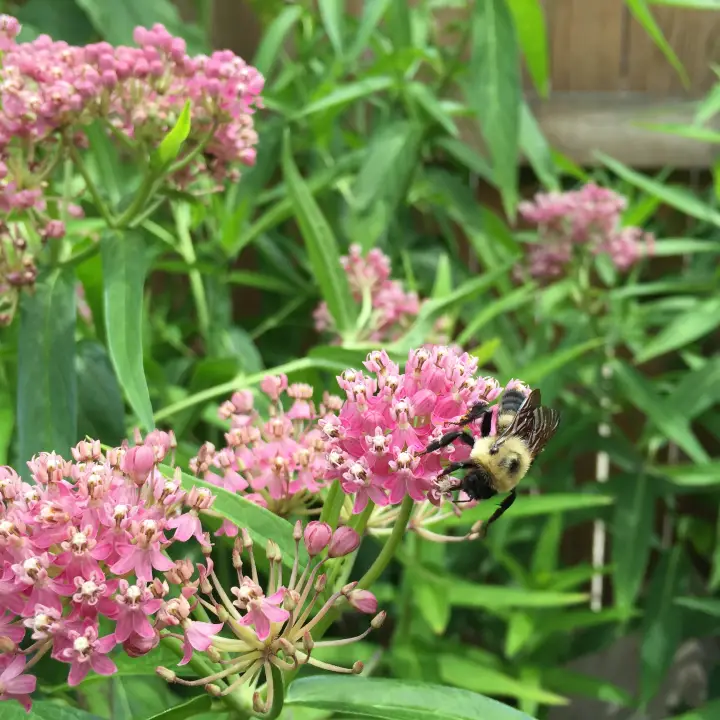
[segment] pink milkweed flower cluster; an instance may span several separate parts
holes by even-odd
[[[621,215],[627,203],[625,198],[612,190],[589,183],[577,191],[538,193],[532,202],[520,202],[519,211],[524,218],[538,226],[539,243],[528,246],[529,273],[536,278],[547,278],[560,276],[570,263],[576,247],[586,247],[593,255],[606,253],[619,270],[626,271],[643,257],[652,255],[654,251],[654,236],[636,227],[620,227]]]
[[[317,420],[342,407],[342,398],[325,393],[318,408],[313,402],[313,386],[301,383],[288,384],[286,375],[266,377],[259,386],[269,400],[269,416],[266,420],[255,410],[253,393],[247,390],[234,393],[219,409],[220,418],[231,421],[231,428],[225,435],[226,445],[218,450],[210,443],[204,444],[190,465],[192,471],[206,481],[237,493],[283,517],[287,517],[298,511],[302,512],[317,500],[320,489],[325,486],[324,474],[327,441],[317,425]],[[231,535],[237,531],[230,523],[224,523],[219,532]],[[288,407],[283,407],[284,399]]]
[[[266,685],[265,699],[255,691],[252,704],[256,712],[265,713],[272,705],[275,689],[272,666],[282,671],[292,671],[305,664],[342,673],[359,673],[363,666],[359,661],[348,669],[318,660],[312,654],[314,649],[326,645],[345,645],[361,640],[384,622],[385,612],[377,613],[377,601],[373,594],[357,587],[358,583],[352,582],[334,592],[326,592],[328,578],[326,567],[329,562],[352,553],[360,544],[360,537],[352,528],[345,526],[333,531],[329,525],[314,521],[304,527],[299,520],[294,527],[295,553],[287,575],[283,556],[278,544],[271,540],[267,542],[266,557],[270,566],[266,587],[260,584],[252,537],[244,528],[235,538],[232,559],[237,575],[236,583],[227,591],[219,581],[210,558],[197,567],[199,577],[193,581],[194,570],[190,561],[178,561],[176,570],[167,574],[168,580],[181,586],[180,597],[167,602],[164,612],[180,629],[190,622],[195,628],[179,636],[186,653],[183,662],[189,661],[193,651],[202,651],[218,661],[223,653],[223,669],[213,675],[190,681],[179,678],[174,671],[161,667],[156,670],[168,682],[203,688],[213,696],[222,697],[258,680],[264,674]],[[355,637],[325,641],[313,640],[313,632],[329,611],[343,600],[359,612],[375,615],[366,631]],[[192,603],[199,603],[219,621],[215,623],[193,623],[189,621]],[[219,635],[224,628],[231,636]],[[301,554],[302,544],[308,553]],[[218,684],[227,678],[228,685]]]
[[[184,147],[184,158],[177,163],[167,182],[185,189],[196,179],[209,176],[216,185],[225,178],[238,179],[237,164],[252,166],[255,162],[257,137],[252,119],[264,82],[262,74],[228,50],[192,57],[187,54],[184,39],[172,36],[162,25],[134,30],[137,47],[115,46],[102,42],[79,47],[42,35],[29,43],[16,42],[21,24],[12,16],[0,15],[0,49],[3,54],[0,87],[0,213],[13,221],[21,219],[36,232],[0,225],[0,292],[33,284],[37,273],[33,259],[42,243],[60,239],[66,234],[65,220],[83,212],[70,198],[59,198],[49,185],[57,168],[78,148],[88,147],[86,127],[95,122],[120,149],[147,158],[176,122],[188,99],[191,103],[191,130]],[[0,320],[10,312],[0,306]]]
[[[347,397],[339,413],[322,419],[319,423],[330,442],[327,457],[329,478],[339,480],[345,493],[354,497],[353,514],[361,513],[371,500],[378,509],[396,505],[408,497],[420,504],[427,502],[439,505],[444,498],[433,481],[443,469],[445,461],[467,459],[470,448],[459,443],[426,455],[421,454],[429,443],[443,435],[477,402],[492,403],[503,391],[495,377],[477,377],[477,359],[465,352],[444,345],[411,350],[403,370],[383,351],[370,352],[364,364],[367,371],[347,370],[336,379]],[[490,434],[496,432],[497,408],[496,404],[491,412]],[[482,434],[479,422],[467,427],[475,435]],[[517,381],[511,381],[513,387],[526,387]]]
[[[406,292],[400,281],[390,279],[391,271],[390,258],[378,249],[371,249],[364,258],[359,245],[351,245],[348,256],[342,256],[341,261],[353,298],[360,306],[364,301],[370,303],[372,309],[362,334],[356,339],[377,342],[384,342],[396,340],[406,331],[420,310],[421,302],[416,292]],[[315,326],[318,331],[336,334],[334,323],[326,303],[322,302],[314,312]]]

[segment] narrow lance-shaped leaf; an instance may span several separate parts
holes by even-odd
[[[285,701],[288,706],[302,706],[385,720],[532,720],[529,716],[511,707],[473,692],[426,683],[387,679],[354,677],[333,677],[324,675],[299,679],[291,685]]]
[[[191,102],[188,100],[185,104],[175,124],[165,136],[151,157],[151,164],[156,171],[160,171],[169,165],[178,155],[191,130]]]
[[[287,36],[302,14],[302,8],[298,5],[293,5],[284,9],[263,32],[262,39],[253,60],[253,65],[262,73],[267,76],[272,69],[277,59],[281,56],[280,52]]]
[[[18,346],[17,414],[18,452],[23,475],[27,475],[25,462],[40,451],[56,452],[68,458],[70,449],[76,443],[77,401],[77,384],[75,370],[75,340],[76,306],[75,275],[71,268],[64,268],[41,273],[38,278],[33,293],[23,293],[20,305],[20,321]]]
[[[472,50],[466,95],[468,103],[475,113],[493,160],[493,178],[502,195],[504,208],[509,217],[514,218],[517,199],[517,173],[520,118],[521,88],[518,47],[513,20],[505,0],[485,0],[474,4],[472,23]]]
[[[142,331],[143,291],[147,264],[143,239],[139,232],[107,233],[100,243],[103,269],[105,322],[109,354],[119,382],[131,407],[137,416],[141,425],[148,431],[154,427],[152,407],[143,365]]]
[[[283,172],[289,193],[293,203],[310,262],[323,297],[334,320],[338,331],[342,333],[352,327],[355,312],[346,277],[341,265],[338,247],[330,227],[301,176],[293,159],[290,144],[290,135],[286,132],[282,157]]]
[[[536,89],[542,97],[546,97],[549,91],[549,59],[546,24],[543,6],[541,0],[506,0],[509,8],[512,13],[521,47],[524,55],[526,64]]]

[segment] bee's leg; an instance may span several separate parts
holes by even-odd
[[[486,536],[490,525],[506,512],[512,505],[517,497],[516,491],[514,488],[510,493],[501,503],[489,519],[483,526],[481,532],[482,537]]]
[[[490,408],[489,404],[485,401],[481,401],[470,407],[470,408],[460,419],[457,425],[462,426],[469,424],[479,419],[489,412]]]
[[[475,439],[466,431],[461,430],[447,433],[437,440],[430,443],[420,455],[426,454],[448,446],[453,442],[458,439],[470,447],[473,447],[475,443]]]
[[[476,465],[474,462],[464,461],[450,462],[437,477],[436,479],[438,479],[454,472],[458,470],[464,469],[468,469],[476,467]]]

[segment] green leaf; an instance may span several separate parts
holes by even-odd
[[[720,617],[720,599],[712,598],[682,597],[678,598],[675,598],[675,604],[679,605],[688,609],[697,611],[716,617]]]
[[[185,720],[188,718],[192,718],[200,714],[210,710],[212,703],[210,696],[206,694],[194,698],[184,703],[177,705],[157,714],[155,714],[146,720]]]
[[[441,679],[448,683],[477,692],[500,696],[504,696],[533,701],[549,705],[563,705],[567,703],[567,699],[509,676],[482,663],[458,654],[443,654],[438,657],[438,662]]]
[[[633,698],[631,694],[622,688],[608,681],[561,668],[554,668],[542,672],[543,683],[551,689],[567,695],[576,695],[595,699],[608,704],[624,707],[631,707],[633,703]]]
[[[518,371],[517,375],[530,384],[534,384],[546,377],[558,371],[562,367],[604,344],[605,338],[596,338],[561,350],[557,350],[551,353],[536,358]]]
[[[666,478],[672,483],[681,487],[695,488],[710,487],[720,484],[720,462],[708,463],[698,465],[685,463],[663,466],[658,465],[651,468],[653,472]]]
[[[519,140],[521,149],[543,186],[551,190],[559,190],[560,186],[555,163],[550,147],[528,104],[523,102],[521,111]]]
[[[175,124],[165,136],[151,157],[151,165],[156,171],[160,171],[166,168],[172,161],[176,159],[184,143],[187,139],[191,130],[191,103],[189,99],[185,104]]]
[[[76,293],[74,272],[68,268],[40,272],[33,293],[23,293],[20,302],[20,322],[18,342],[17,414],[18,452],[20,464],[26,477],[25,462],[38,452],[56,452],[68,458],[70,449],[78,441],[76,428],[77,406],[77,387],[75,364]]]
[[[354,209],[362,212],[381,199],[387,203],[387,213],[392,214],[405,195],[418,161],[422,130],[421,126],[407,121],[400,121],[388,126],[371,138],[366,159],[361,168],[353,185]]]
[[[650,582],[645,609],[641,626],[642,630],[641,655],[640,698],[644,708],[657,694],[671,666],[676,652],[682,638],[682,609],[673,602],[683,582],[683,546],[677,543],[672,549],[664,552]]]
[[[521,495],[512,507],[512,514],[514,518],[531,517],[549,514],[585,510],[612,505],[615,498],[611,495],[571,493],[545,493],[541,495]],[[487,520],[495,510],[495,506],[491,503],[481,503],[477,506],[465,511],[458,517],[454,516],[443,520],[437,524],[443,527],[471,525],[479,520]]]
[[[289,706],[303,706],[329,710],[340,713],[383,720],[531,720],[528,716],[508,706],[472,692],[425,683],[375,678],[349,677],[335,677],[324,675],[299,679],[290,686],[285,702]]]
[[[366,0],[362,5],[363,9],[358,28],[355,34],[355,39],[348,51],[346,58],[346,62],[350,67],[359,56],[367,47],[371,37],[377,26],[384,16],[390,4],[391,0]]]
[[[630,475],[618,477],[616,489],[616,500],[612,530],[613,546],[619,550],[613,554],[615,599],[618,607],[625,612],[632,608],[642,586],[653,540],[653,526],[655,515],[655,495],[648,474],[641,474],[636,477]]]
[[[20,704],[12,701],[4,703],[1,715],[2,720],[100,720],[97,716],[63,703],[46,700],[34,700],[31,711],[29,715]]]
[[[13,9],[13,13],[24,27],[27,24],[31,25],[40,33],[45,33],[54,38],[61,39],[72,45],[84,45],[92,41],[95,32],[86,15],[74,0],[54,0],[50,3],[45,0],[31,0]]]
[[[9,461],[9,448],[13,432],[15,421],[15,413],[13,407],[14,403],[11,395],[10,388],[3,378],[2,368],[0,367],[0,401],[0,466],[7,465]]]
[[[286,133],[284,143],[282,159],[283,172],[290,197],[294,205],[298,223],[316,279],[338,331],[342,333],[353,326],[355,312],[346,277],[340,262],[340,254],[331,229],[300,174],[293,159],[290,143],[290,134]]]
[[[581,604],[587,601],[588,595],[584,593],[567,593],[539,590],[532,590],[507,586],[483,585],[466,581],[456,577],[446,576],[442,578],[446,586],[446,590],[449,602],[453,607],[478,608],[485,608],[495,610],[508,610],[514,608],[555,608]]]
[[[115,447],[120,445],[126,434],[124,417],[125,411],[122,395],[112,365],[104,347],[100,343],[90,340],[82,340],[76,346],[76,361],[78,393],[78,438],[89,436],[94,439],[101,439],[104,444]]]
[[[114,45],[134,45],[133,32],[138,25],[149,29],[154,23],[161,23],[174,35],[178,35],[187,39],[190,53],[194,54],[208,50],[202,35],[202,31],[197,24],[184,22],[180,17],[178,10],[169,0],[154,0],[150,3],[145,0],[124,0],[118,3],[110,3],[105,0],[76,0],[77,5],[84,10],[97,31],[105,40]]]
[[[481,178],[489,182],[493,183],[493,172],[488,161],[472,148],[462,141],[458,139],[443,137],[436,141],[436,145],[444,150],[471,172],[477,175]]]
[[[685,346],[713,332],[720,324],[720,298],[716,297],[704,301],[700,301],[692,308],[686,312],[679,315],[644,346],[641,351],[636,357],[636,362],[643,363],[650,359]]]
[[[420,574],[413,572],[413,568],[408,568],[412,601],[416,610],[436,635],[443,635],[449,622],[451,614],[451,606],[444,586],[441,580],[427,573]]]
[[[533,282],[524,284],[493,302],[487,303],[479,313],[475,315],[456,339],[457,343],[463,346],[483,327],[497,316],[509,313],[528,302],[535,297],[536,286]]]
[[[652,5],[668,6],[691,9],[720,10],[720,0],[649,0]]]
[[[425,84],[418,82],[412,82],[407,85],[407,90],[409,94],[422,108],[429,116],[445,129],[448,134],[454,137],[458,136],[459,132],[452,117],[446,110],[436,95]]]
[[[262,39],[253,59],[253,64],[263,75],[268,76],[276,62],[281,56],[281,52],[287,36],[302,15],[302,7],[298,5],[293,5],[284,9],[263,32]]]
[[[707,143],[720,143],[720,133],[714,130],[700,126],[688,124],[656,124],[644,123],[639,127],[653,131],[691,139]]]
[[[539,95],[544,98],[549,94],[549,59],[546,24],[544,10],[540,0],[506,0],[513,17],[521,49],[524,55],[528,70]]]
[[[268,540],[272,540],[278,544],[282,553],[283,563],[292,568],[295,555],[295,542],[293,538],[293,526],[286,520],[237,494],[201,480],[186,473],[182,473],[182,487],[188,491],[193,487],[208,489],[216,497],[212,510],[241,529],[247,529],[254,541],[264,550]],[[162,474],[169,478],[173,477],[174,469],[160,464],[159,468]],[[307,555],[301,543],[300,566],[304,567],[307,563]]]
[[[391,77],[383,76],[375,76],[351,83],[341,85],[331,92],[311,102],[293,116],[293,121],[315,114],[342,106],[365,97],[377,94],[392,87],[394,82]]]
[[[647,0],[625,0],[626,4],[635,18],[642,26],[645,31],[665,57],[670,64],[676,71],[682,82],[687,87],[689,84],[689,79],[684,67],[671,46],[668,42],[661,28],[657,23],[648,6]]]
[[[318,0],[318,7],[324,28],[337,56],[342,56],[343,52],[343,31],[344,9],[344,5],[336,0]]]
[[[620,177],[633,185],[658,198],[669,205],[692,217],[720,226],[720,214],[714,208],[698,199],[697,195],[686,189],[674,187],[656,181],[644,175],[629,168],[618,161],[600,152],[594,153],[598,159]]]
[[[612,364],[613,374],[622,388],[625,398],[651,421],[667,439],[677,443],[695,462],[706,463],[709,459],[707,454],[691,430],[688,422],[672,407],[657,394],[649,381],[628,364],[615,360]]]
[[[132,231],[109,233],[102,238],[101,243],[104,289],[104,311],[109,354],[118,379],[128,401],[142,426],[148,431],[154,428],[152,407],[143,365],[142,333],[143,313],[143,292],[147,263],[143,238],[139,233]]]
[[[498,278],[506,275],[510,266],[506,265],[473,279],[464,282],[451,293],[442,298],[428,300],[423,304],[413,325],[404,336],[390,346],[395,352],[403,352],[422,343],[436,320],[444,314],[471,300],[494,285]]]
[[[469,68],[469,85],[466,91],[467,102],[476,115],[493,161],[493,178],[502,196],[504,209],[508,216],[514,220],[517,201],[517,172],[519,149],[520,110],[522,97],[518,47],[513,20],[505,0],[487,0],[474,4],[472,23],[472,50]]]

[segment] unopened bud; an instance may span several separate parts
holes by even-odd
[[[263,701],[261,696],[259,692],[255,692],[253,696],[253,710],[258,713],[263,714],[267,713],[270,707]]]
[[[352,582],[347,584],[343,587],[341,591],[343,595],[347,595],[354,590],[358,583],[358,581],[354,581]]]
[[[205,691],[210,695],[214,697],[222,697],[222,689],[217,685],[212,683],[205,686]]]
[[[364,667],[364,665],[361,661],[357,661],[353,664],[352,669],[352,673],[355,674],[359,674],[363,671]]]
[[[213,546],[213,544],[211,541],[209,532],[205,532],[203,535],[203,539],[201,543],[201,551],[206,557],[211,555]]]
[[[298,592],[294,590],[287,590],[284,595],[283,604],[284,609],[292,612],[297,606],[300,600],[300,596]]]
[[[242,535],[242,542],[244,547],[250,549],[253,545],[253,541],[247,529],[243,528],[241,531]]]
[[[296,649],[294,645],[290,641],[285,638],[279,638],[277,642],[282,650],[286,657],[295,657],[296,653]]]
[[[373,618],[371,622],[371,626],[375,629],[379,629],[383,625],[387,615],[386,611],[382,611]]]
[[[376,599],[372,592],[363,589],[358,590],[356,589],[347,594],[347,598],[352,607],[361,612],[369,614],[376,613],[378,604]]]
[[[215,613],[219,621],[224,623],[228,621],[230,616],[226,608],[222,605],[216,604],[215,609]]]
[[[335,531],[329,546],[328,554],[330,558],[343,557],[355,551],[360,543],[360,537],[355,530],[347,526],[342,526]]]
[[[239,536],[236,536],[233,546],[232,557],[232,562],[235,569],[240,569],[242,566],[242,560],[241,556],[243,549],[242,541]]]
[[[315,591],[318,593],[322,593],[326,587],[327,581],[327,575],[323,572],[317,579],[315,583]]]
[[[331,540],[333,533],[331,526],[327,523],[316,521],[311,521],[306,526],[304,532],[304,540],[309,556],[313,557],[317,555],[327,547]]]
[[[162,666],[156,667],[156,674],[168,683],[172,683],[176,682],[177,676],[175,672],[168,669]]]
[[[210,645],[205,652],[210,660],[215,663],[219,663],[222,658],[221,654],[216,648]]]
[[[296,542],[299,542],[303,537],[303,528],[302,523],[299,519],[295,524],[293,531],[293,537]]]
[[[315,643],[309,631],[306,631],[303,636],[303,646],[307,654],[308,654],[314,649]]]

